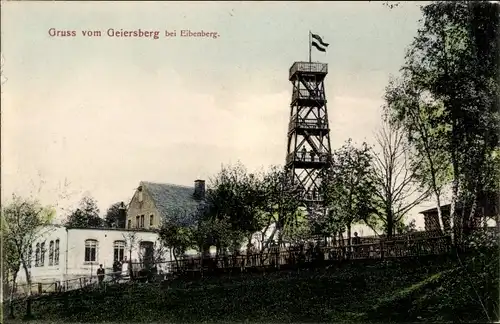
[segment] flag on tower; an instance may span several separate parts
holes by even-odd
[[[319,35],[312,33],[311,34],[312,40],[311,45],[315,47],[318,50],[322,52],[326,52],[326,47],[330,46],[329,45],[328,43],[325,43]]]

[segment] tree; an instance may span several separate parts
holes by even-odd
[[[439,124],[443,113],[443,105],[431,99],[428,91],[419,90],[408,80],[397,80],[393,79],[387,88],[385,96],[386,104],[385,108],[391,125],[403,131],[406,135],[409,144],[412,148],[412,164],[419,166],[415,170],[421,186],[428,188],[435,196],[439,224],[441,229],[448,231],[450,227],[449,218],[444,220],[441,209],[441,205],[443,189],[450,180],[450,170],[449,155],[445,148],[446,127],[435,127]]]
[[[350,138],[340,149],[334,151],[332,155],[332,167],[327,172],[322,185],[325,203],[328,209],[326,216],[328,219],[327,223],[333,231],[338,229],[341,234],[347,228],[349,242],[351,237],[351,226],[354,222],[368,219],[372,213],[373,186],[371,174],[372,170],[372,157],[368,146],[365,142],[358,148],[354,147]]]
[[[104,220],[105,227],[116,228],[120,227],[122,221],[122,217],[124,217],[123,213],[125,209],[125,206],[123,202],[117,202],[113,204],[107,209],[106,214]]]
[[[267,241],[262,246],[262,251],[267,248],[270,242],[274,240],[275,233],[278,232],[278,245],[281,246],[284,236],[289,237],[293,237],[294,228],[299,225],[299,219],[301,215],[299,208],[301,206],[300,193],[296,186],[292,185],[291,178],[283,168],[279,167],[273,166],[264,175],[262,179],[261,194],[261,219],[263,223],[260,229],[262,232],[262,242],[270,226],[274,224],[273,231]]]
[[[31,272],[30,272],[32,257],[32,246],[38,239],[48,231],[46,226],[50,224],[56,212],[51,208],[42,206],[37,200],[24,198],[14,195],[12,201],[6,206],[2,208],[2,234],[5,246],[8,249],[10,262],[21,265],[24,270],[28,288],[27,297],[26,317],[32,317],[31,308]],[[11,265],[13,271],[19,270],[16,265]]]
[[[148,268],[156,264],[164,262],[166,253],[164,244],[156,242],[152,242],[151,246],[144,246],[144,249],[140,249],[138,254],[139,262]],[[143,241],[139,242],[139,246],[143,245]],[[147,250],[150,249],[150,251]]]
[[[15,318],[14,310],[13,297],[14,291],[16,286],[16,282],[18,274],[21,268],[21,260],[18,251],[16,248],[15,241],[9,232],[2,227],[3,247],[3,269],[7,271],[4,273],[5,277],[3,278],[7,283],[10,289],[9,298],[9,318]]]
[[[168,248],[172,253],[177,266],[179,266],[178,261],[179,257],[185,254],[186,251],[193,246],[193,239],[190,228],[180,225],[175,222],[169,221],[164,221],[159,232],[160,238],[164,246]]]
[[[66,222],[66,226],[73,227],[87,228],[91,228],[102,227],[104,223],[103,219],[99,215],[99,209],[96,200],[90,196],[84,196],[80,202],[79,207],[71,213]]]
[[[214,237],[218,252],[222,249],[228,248],[227,244],[233,245],[240,245],[244,237],[250,238],[252,234],[261,229],[264,225],[261,211],[264,199],[264,193],[262,189],[262,176],[248,173],[246,169],[242,164],[238,163],[237,165],[222,167],[221,171],[211,180],[211,185],[206,195],[204,208],[199,211],[198,222],[209,221],[216,225],[211,231],[217,229],[218,236]],[[229,236],[223,239],[222,234]],[[229,228],[225,229],[228,224]],[[205,226],[202,228],[209,228]]]
[[[138,248],[135,246],[139,243],[138,242],[137,232],[129,232],[127,233],[122,235],[124,239],[125,243],[125,248],[126,248],[129,255],[128,258],[129,261],[132,262],[132,254],[134,250],[134,249]]]
[[[424,17],[423,24],[409,49],[402,71],[404,88],[413,90],[419,97],[418,104],[425,95],[427,105],[431,104],[439,108],[432,116],[431,122],[426,125],[426,133],[439,139],[439,147],[429,155],[445,155],[450,162],[449,166],[451,182],[450,232],[453,242],[460,238],[464,218],[456,211],[460,196],[464,193],[470,194],[473,207],[484,184],[477,175],[483,173],[489,156],[498,146],[498,131],[499,113],[497,96],[498,90],[498,61],[499,5],[483,1],[474,2],[466,1],[439,1],[422,7]],[[390,105],[397,119],[413,126],[412,116],[422,115],[421,111],[414,111],[421,105],[413,105],[407,109],[401,104]],[[430,116],[424,115],[424,120]],[[471,207],[471,213],[475,212]]]
[[[313,235],[314,227],[314,223],[311,222],[310,218],[302,217],[298,217],[297,221],[291,226],[287,227],[283,233],[283,239],[289,243],[293,245],[299,245],[303,244]]]
[[[374,204],[373,211],[385,225],[387,238],[391,238],[394,232],[395,225],[401,223],[408,212],[423,201],[429,196],[429,190],[421,186],[419,182],[418,173],[422,165],[420,157],[414,157],[413,164],[411,160],[411,148],[405,139],[403,129],[397,125],[385,122],[382,128],[376,135],[376,140],[381,153],[378,153],[372,150],[373,166]]]

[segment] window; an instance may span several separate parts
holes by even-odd
[[[115,241],[114,244],[114,261],[121,261],[124,259],[125,243],[124,241]]]
[[[54,265],[59,265],[59,246],[60,242],[58,238],[55,242],[54,259]]]
[[[85,241],[85,262],[96,262],[97,260],[97,240],[92,240],[90,239]]]
[[[54,241],[50,241],[49,246],[49,264],[47,265],[51,266],[53,265],[54,259]]]
[[[44,266],[45,264],[45,253],[46,251],[45,246],[45,242],[43,242],[42,244],[41,242],[40,249],[40,261],[39,266]]]
[[[145,225],[144,221],[144,217],[145,219],[144,215],[141,215],[140,221],[140,225],[142,225],[139,227],[144,228],[144,223]]]
[[[153,224],[154,215],[150,215],[150,220],[149,225],[150,227],[154,225]]]
[[[38,267],[40,263],[40,244],[38,243],[36,244],[35,261],[35,267]]]
[[[128,227],[130,230],[131,226],[131,219],[129,219],[128,222]]]
[[[136,228],[139,228],[140,226],[140,216],[136,216]]]

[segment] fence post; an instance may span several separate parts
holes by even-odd
[[[384,243],[382,240],[380,243],[380,259],[383,260],[384,258]]]

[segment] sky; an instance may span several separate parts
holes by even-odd
[[[308,60],[308,30],[321,36],[330,46],[325,54],[313,49],[312,60],[328,63],[329,73],[325,81],[332,147],[337,149],[349,138],[358,143],[365,141],[374,145],[374,134],[380,126],[382,97],[390,75],[397,75],[404,59],[405,49],[416,35],[422,2],[403,2],[391,10],[381,2],[227,2],[2,2],[1,17],[2,78],[1,145],[2,202],[13,194],[34,195],[46,204],[57,204],[61,220],[84,194],[89,194],[97,200],[102,213],[115,201],[129,201],[140,181],[164,182],[192,186],[195,179],[209,179],[219,171],[222,164],[243,163],[250,171],[284,163],[292,86],[288,79],[288,70],[293,62]],[[158,30],[160,39],[107,37],[109,28],[116,30]],[[219,33],[217,38],[164,37],[165,30],[179,34],[184,29]],[[76,37],[51,37],[50,28],[60,31],[76,31]],[[82,31],[102,31],[102,37],[82,36]],[[424,221],[417,219],[417,225],[422,226]]]

